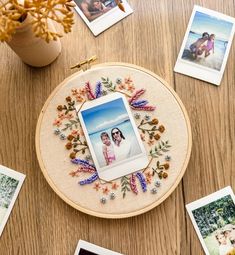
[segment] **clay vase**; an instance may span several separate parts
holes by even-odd
[[[44,40],[40,38],[35,36],[33,32],[31,23],[33,19],[28,15],[24,21],[22,22],[21,26],[17,28],[15,33],[12,37],[11,41],[7,43],[11,48],[21,59],[25,63],[31,66],[38,67],[42,67],[47,65],[53,62],[57,58],[61,51],[61,43],[59,39],[56,41],[51,41],[48,43]],[[48,20],[48,25],[51,31],[56,31],[52,21]]]

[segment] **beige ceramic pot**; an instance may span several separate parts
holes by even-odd
[[[42,39],[35,36],[32,30],[32,26],[31,23],[32,19],[29,15],[22,23],[22,25],[18,28],[17,28],[16,32],[12,37],[11,41],[7,43],[16,54],[21,58],[23,62],[29,65],[36,67],[40,67],[45,66],[53,62],[57,58],[61,51],[61,43],[59,39],[56,41],[51,41],[48,43]],[[48,25],[51,30],[55,32],[56,31],[52,21],[48,20]]]

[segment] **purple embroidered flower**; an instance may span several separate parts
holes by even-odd
[[[97,82],[95,90],[95,94],[96,98],[98,98],[102,96],[102,85],[100,81],[98,82]]]
[[[94,174],[90,177],[89,178],[79,182],[80,185],[83,185],[90,184],[97,180],[98,178],[98,174],[96,173]]]
[[[146,100],[138,100],[140,101],[135,101],[130,104],[134,107],[138,107],[136,108],[141,107],[142,107],[148,104],[148,101]]]
[[[147,185],[144,175],[142,173],[138,172],[137,174],[136,172],[136,177],[139,179],[143,192],[146,192],[147,190]]]

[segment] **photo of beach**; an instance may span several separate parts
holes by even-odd
[[[118,163],[126,159],[130,159],[134,156],[141,154],[142,152],[135,133],[127,111],[122,98],[119,98],[112,101],[104,103],[81,112],[89,137],[97,159],[98,163],[101,168],[116,163]]]
[[[216,70],[220,71],[222,66],[227,47],[232,31],[233,23],[224,20],[214,16],[198,11],[196,11],[193,20],[184,49],[183,53],[181,57],[184,60]]]
[[[10,204],[14,195],[16,189],[19,183],[19,181],[6,175],[0,173],[0,225],[2,224],[3,220],[4,219],[7,212]]]

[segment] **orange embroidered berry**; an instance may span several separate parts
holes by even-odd
[[[161,136],[159,134],[155,134],[157,135],[154,135],[154,139],[157,140],[159,140]]]
[[[162,124],[160,127],[159,125],[159,129],[158,127],[159,132],[163,133],[165,130],[165,128]]]
[[[73,151],[70,155],[71,160],[72,159],[76,158],[76,153],[74,152]]]
[[[72,144],[73,143],[69,142],[64,146],[69,150],[72,148]]]
[[[157,125],[159,123],[158,119],[154,118],[154,120],[153,118],[149,124],[153,125]]]
[[[67,138],[70,142],[71,141],[74,139],[74,136],[70,134],[70,135],[67,136]]]
[[[162,175],[164,179],[168,177],[168,174],[165,172],[163,172],[163,175]]]
[[[166,163],[163,165],[166,170],[169,169],[170,165],[167,163]]]
[[[69,102],[73,101],[72,100],[72,99],[69,95],[67,98],[66,96],[66,101]]]
[[[62,105],[58,105],[57,108],[58,111],[62,111],[63,110],[63,106]]]

